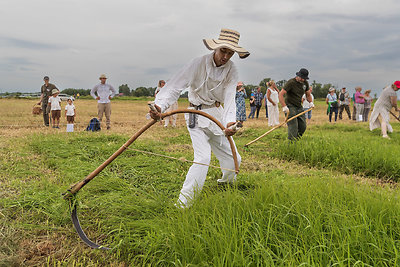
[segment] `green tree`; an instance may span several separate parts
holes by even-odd
[[[275,83],[277,86],[280,91],[284,86],[286,84],[287,80],[278,80],[280,81],[276,81]]]
[[[143,96],[149,96],[150,94],[149,90],[145,87],[139,87],[137,88],[132,92],[134,96],[138,97]]]
[[[131,95],[131,91],[128,85],[127,84],[123,84],[119,86],[119,93],[121,93],[125,96],[129,96]]]

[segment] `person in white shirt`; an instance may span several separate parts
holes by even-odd
[[[268,126],[275,126],[279,124],[279,109],[278,105],[279,101],[279,89],[278,89],[274,80],[270,80],[267,84],[268,88],[267,87],[266,98],[266,103],[265,103],[268,109]]]
[[[228,128],[236,123],[236,105],[235,101],[236,87],[239,80],[236,67],[230,59],[236,51],[240,58],[246,58],[250,53],[238,45],[240,34],[234,30],[222,29],[218,39],[203,39],[205,46],[213,52],[193,60],[167,82],[161,91],[156,95],[155,106],[158,112],[150,110],[150,114],[153,119],[160,119],[160,112],[163,112],[179,98],[180,94],[184,89],[188,89],[188,99],[192,108],[200,109],[219,120],[225,128],[225,133],[213,122],[204,117],[191,114],[184,114],[191,138],[194,151],[194,162],[209,164],[211,159],[211,151],[215,154],[222,168],[234,169],[234,162],[228,139],[223,135],[232,136],[236,131]],[[200,191],[204,184],[208,170],[208,166],[193,164],[186,175],[186,179],[181,190],[177,205],[182,208],[190,206],[196,193]],[[221,184],[231,183],[236,180],[236,173],[232,171],[222,170],[223,176],[217,182]],[[239,154],[237,154],[239,164],[241,159]]]
[[[50,106],[52,120],[53,122],[53,128],[55,128],[59,129],[59,123],[61,115],[61,104],[60,106],[61,100],[59,96],[58,97],[59,92],[58,89],[53,89],[52,91],[52,95],[49,99],[48,102]]]
[[[314,99],[314,97],[312,93],[312,86],[310,86],[310,92],[312,101],[310,103],[307,99],[306,94],[303,94],[302,98],[302,102],[303,110],[305,111],[311,108],[311,103],[313,103]],[[306,120],[308,124],[311,122],[312,112],[312,110],[309,110],[309,111],[305,113]]]
[[[90,93],[93,98],[97,100],[98,100],[98,118],[100,122],[102,121],[103,113],[105,113],[107,129],[110,129],[111,104],[111,100],[117,93],[115,89],[111,85],[106,83],[107,78],[105,74],[101,74],[99,78],[101,82],[95,86],[93,88]]]
[[[65,108],[65,115],[68,124],[73,124],[76,115],[76,111],[75,107],[71,98],[70,97],[67,101],[67,104]]]

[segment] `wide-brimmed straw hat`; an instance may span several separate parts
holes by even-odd
[[[107,78],[105,74],[101,74],[99,78],[100,79],[104,79],[102,78],[107,79]]]
[[[59,93],[58,89],[53,89],[52,91],[52,95],[53,94]]]
[[[239,40],[240,36],[239,32],[229,29],[221,29],[221,31],[220,35],[218,39],[203,39],[203,41],[206,47],[210,50],[215,50],[222,47],[230,49],[238,53],[239,57],[241,58],[245,58],[249,56],[250,54],[248,51],[238,45]]]

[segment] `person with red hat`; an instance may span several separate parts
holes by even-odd
[[[394,107],[397,112],[400,111],[397,105],[397,97],[396,93],[400,88],[400,81],[396,81],[391,85],[386,87],[382,92],[380,96],[374,106],[373,110],[371,114],[370,123],[370,129],[371,131],[377,128],[381,127],[382,137],[385,138],[389,138],[387,132],[393,132],[393,129],[389,122],[390,116],[390,110]]]

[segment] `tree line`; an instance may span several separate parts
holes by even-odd
[[[126,84],[119,85],[118,92],[121,96],[133,96],[138,97],[153,96],[156,89],[156,87],[139,87],[135,89],[132,89]],[[314,80],[313,82],[309,82],[313,89],[313,94],[315,98],[325,98],[329,91],[329,88],[334,87],[331,83],[324,84],[318,83]],[[258,85],[247,84],[244,86],[248,97],[252,93],[256,91],[259,86],[263,94],[265,94],[267,89],[266,83],[272,79],[270,78],[265,78],[260,81]],[[69,95],[76,95],[79,93],[80,96],[86,96],[90,95],[90,89],[78,89],[69,88],[62,90],[62,92]],[[283,88],[287,80],[280,80],[275,82],[279,90]],[[187,97],[187,92],[186,92],[180,97]]]

